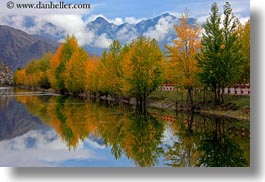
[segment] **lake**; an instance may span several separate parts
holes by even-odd
[[[68,97],[36,91],[31,91],[19,89],[0,87],[0,166],[10,166],[14,167],[33,166],[70,167],[231,167],[250,167],[250,122],[224,118],[208,117],[202,115],[147,108],[147,115],[139,115],[135,113],[133,107],[100,101],[86,100],[79,98]]]

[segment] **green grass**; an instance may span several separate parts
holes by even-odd
[[[232,95],[224,95],[224,104],[223,104],[216,106],[214,102],[214,95],[211,93],[205,93],[197,91],[198,92],[194,92],[194,102],[195,104],[200,106],[200,112],[205,113],[203,114],[217,115],[234,118],[248,120],[250,119],[250,96]],[[170,103],[174,105],[177,102],[181,104],[185,104],[186,102],[186,91],[184,90],[180,91],[182,90],[166,91],[156,90],[148,97],[148,101],[150,102],[154,102],[159,103],[157,104],[158,106],[160,102],[166,105],[165,103]]]

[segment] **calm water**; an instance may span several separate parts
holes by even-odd
[[[211,118],[198,115],[189,115],[185,113],[178,113],[148,109],[148,116],[142,116],[134,114],[133,109],[128,107],[90,101],[73,98],[22,90],[16,90],[0,87],[0,166],[85,166],[116,167],[152,166],[163,167],[222,166],[249,166],[250,156],[250,140],[249,135],[250,125],[248,121],[229,120],[221,118]]]

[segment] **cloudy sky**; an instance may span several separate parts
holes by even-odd
[[[177,14],[183,12],[186,8],[189,9],[191,16],[197,18],[208,15],[213,2],[217,2],[221,10],[223,5],[227,1],[223,0],[215,0],[217,1],[209,0],[163,0],[165,1],[157,0],[114,0],[91,0],[91,5],[95,4],[96,5],[94,9],[92,8],[93,13],[98,14],[102,14],[111,19],[114,19],[118,17],[125,19],[131,17],[138,19],[143,18],[148,18],[157,16],[165,12],[171,12]],[[250,7],[249,0],[229,0],[233,8],[234,12],[243,17],[248,17],[250,13]]]
[[[53,10],[47,11],[23,9],[19,10],[15,8],[11,9],[7,9],[6,5],[9,0],[1,0],[0,13],[1,15],[14,14],[34,15],[49,14],[47,15],[56,14],[69,14],[82,15],[82,19],[88,19],[97,15],[102,15],[111,20],[116,20],[118,24],[122,21],[129,21],[135,19],[151,18],[159,15],[166,12],[170,12],[174,14],[179,14],[185,10],[185,9],[189,9],[191,16],[195,18],[199,18],[210,15],[209,14],[210,9],[213,2],[217,2],[221,11],[223,6],[226,1],[224,0],[182,0],[167,0],[163,1],[159,0],[97,0],[64,0],[65,3],[89,3],[92,8],[84,10]],[[249,17],[250,13],[250,4],[249,0],[230,0],[233,10],[240,18]],[[13,0],[14,3],[28,3],[39,2],[39,0]],[[51,0],[43,0],[40,2],[50,2]],[[53,3],[59,2],[59,0],[52,0]]]
[[[112,41],[105,34],[97,35],[91,31],[87,31],[86,26],[88,22],[96,19],[96,17],[101,16],[115,24],[121,24],[127,22],[131,24],[135,24],[144,19],[153,18],[167,12],[178,17],[185,9],[189,9],[190,16],[197,19],[199,24],[205,22],[209,14],[213,2],[217,2],[221,13],[223,10],[223,6],[226,1],[224,0],[167,0],[93,0],[64,0],[65,3],[84,3],[92,5],[90,9],[68,10],[59,10],[54,9],[50,10],[22,9],[16,9],[16,3],[38,3],[40,0],[11,0],[15,5],[15,7],[11,9],[7,9],[7,3],[10,3],[10,0],[0,0],[0,24],[9,25],[27,32],[31,34],[37,34],[37,32],[44,28],[45,22],[49,22],[55,25],[68,34],[75,34],[81,46],[82,45],[89,44],[96,47],[107,48]],[[250,18],[250,4],[249,0],[229,0],[230,4],[232,5],[233,11],[243,24]],[[25,16],[29,16],[33,17],[36,24],[34,27],[26,28],[23,23]],[[57,3],[61,0],[42,0],[41,3],[50,2]],[[159,32],[150,32],[154,35],[159,35],[160,38],[166,35],[163,33],[160,37],[161,31]],[[128,36],[133,32],[126,31],[123,36]],[[59,31],[55,30],[49,28],[48,32]],[[162,26],[161,25],[157,25],[158,28]],[[167,21],[166,23],[172,27]],[[10,15],[15,15],[10,18]]]

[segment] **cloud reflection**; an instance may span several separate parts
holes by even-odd
[[[68,152],[68,148],[58,135],[53,128],[49,130],[32,130],[27,133],[23,135],[9,140],[5,140],[0,142],[0,150],[2,157],[0,158],[0,162],[1,166],[24,166],[53,166],[57,163],[61,163],[66,161],[75,160],[85,160],[92,159],[101,160],[105,158],[104,156],[99,156],[96,150],[100,150],[106,148],[100,145],[96,142],[90,139],[87,139],[82,143],[74,150]]]

